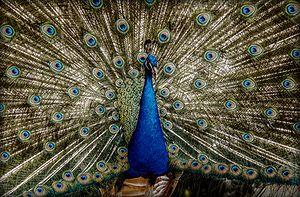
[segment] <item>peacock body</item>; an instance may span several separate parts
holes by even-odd
[[[121,0],[51,1],[39,0],[17,1],[1,0],[0,24],[1,42],[0,85],[0,153],[0,195],[5,196],[67,196],[89,189],[92,195],[97,195],[114,187],[117,179],[142,177],[147,178],[163,177],[164,183],[157,183],[158,187],[166,186],[166,173],[195,175],[201,178],[235,180],[243,183],[285,185],[289,188],[299,188],[300,143],[299,100],[299,66],[300,2],[291,0],[278,1],[274,0],[244,1],[170,0]],[[144,47],[145,41],[150,39],[151,54]],[[153,196],[161,196],[163,192],[153,191]]]

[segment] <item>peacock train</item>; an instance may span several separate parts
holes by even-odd
[[[296,0],[215,0],[13,0],[0,0],[0,191],[0,196],[145,196],[149,197],[192,196],[200,197],[211,196],[298,196],[300,192],[300,119],[299,88],[300,60],[299,56],[300,40],[300,2]]]

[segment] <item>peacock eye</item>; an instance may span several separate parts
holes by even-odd
[[[161,107],[159,111],[159,112],[162,117],[166,116],[167,112],[166,108],[162,107]]]
[[[252,134],[250,133],[243,133],[242,135],[242,139],[247,142],[253,142],[254,138]]]
[[[119,132],[120,128],[119,126],[115,124],[111,124],[109,127],[109,131],[113,134],[117,134],[115,133]]]
[[[89,33],[86,33],[83,38],[84,42],[88,47],[92,48],[97,46],[97,38],[93,35]]]
[[[290,56],[294,59],[299,60],[299,56],[300,58],[299,53],[299,49],[292,49],[291,53],[290,51]]]
[[[267,167],[266,167],[264,171],[265,175],[267,175],[269,177],[274,177],[275,176],[277,172],[275,168],[273,166],[269,166]]]
[[[131,69],[131,71],[130,69],[128,73],[131,78],[135,78],[139,76],[139,71],[136,69]]]
[[[88,173],[82,173],[77,176],[77,180],[81,185],[85,185],[89,184],[92,180],[92,176]]]
[[[128,152],[127,148],[125,147],[119,147],[117,150],[118,155],[122,156],[126,156]]]
[[[163,125],[165,129],[172,129],[173,125],[172,122],[171,122],[167,120],[165,121],[164,121]]]
[[[129,29],[129,25],[127,21],[124,19],[118,19],[115,24],[116,28],[117,28],[118,32],[124,35],[124,34],[128,33]]]
[[[158,40],[160,44],[165,44],[169,42],[171,38],[171,34],[169,30],[165,29],[161,30],[158,34]]]
[[[26,142],[30,139],[31,133],[31,131],[27,130],[21,130],[20,132],[19,130],[18,137],[22,142]]]
[[[54,123],[60,123],[63,119],[63,114],[60,112],[54,112],[56,113],[52,114],[51,119]]]
[[[289,79],[285,79],[281,82],[281,86],[285,89],[288,90],[290,90],[294,89],[296,85],[295,81],[291,78],[287,78]]]
[[[79,131],[80,136],[85,137],[87,137],[90,133],[90,128],[88,127],[82,127]]]
[[[49,63],[49,65],[51,70],[55,73],[59,73],[64,69],[64,65],[60,62],[62,61],[56,60],[52,61]]]
[[[120,69],[124,68],[125,63],[124,59],[120,56],[116,56],[113,60],[113,64],[116,68]]]
[[[18,78],[21,74],[21,70],[16,66],[9,66],[6,70],[6,76],[10,78],[14,79]]]
[[[145,0],[146,5],[151,6],[156,3],[156,0]]]
[[[107,166],[105,161],[100,161],[96,163],[96,168],[101,172],[103,172],[107,170]]]
[[[293,2],[288,3],[285,8],[285,11],[288,15],[293,16],[297,15],[298,14],[300,10],[300,6],[299,3],[293,1]]]
[[[30,191],[26,191],[22,193],[22,196],[27,197],[33,197],[34,196],[32,192]]]
[[[275,118],[277,115],[276,109],[275,111],[273,108],[268,108],[264,110],[264,115],[268,118]]]
[[[260,45],[256,44],[252,44],[248,47],[247,51],[252,57],[256,57],[261,55],[263,53],[263,49]]]
[[[211,50],[209,50],[205,52],[204,55],[204,59],[209,62],[213,62],[217,60],[219,58],[219,54],[215,51]]]
[[[55,36],[57,34],[56,29],[52,24],[43,24],[41,27],[41,32],[47,36],[51,38]]]
[[[98,68],[94,68],[92,71],[93,76],[97,79],[103,79],[104,77],[104,72],[100,69]]]
[[[178,153],[180,149],[178,145],[176,144],[170,144],[168,147],[168,151],[171,153]]]
[[[72,98],[76,98],[75,97],[79,96],[80,92],[79,88],[77,87],[71,87],[67,90],[67,94]]]
[[[41,185],[37,185],[34,189],[34,193],[38,196],[47,196],[48,190],[44,187],[46,186]]]
[[[246,4],[242,6],[240,12],[242,15],[242,16],[247,17],[253,16],[256,11],[256,7],[254,5],[250,4]]]
[[[237,107],[237,103],[233,100],[230,99],[224,102],[226,103],[224,104],[226,109],[231,110],[235,110]]]
[[[170,92],[169,88],[165,87],[161,89],[160,90],[159,95],[164,98],[165,98],[169,97],[170,93]]]
[[[70,170],[66,170],[68,171],[63,172],[62,177],[65,181],[69,181],[70,182],[74,180],[74,176],[72,172]]]
[[[115,98],[115,94],[113,90],[107,90],[105,93],[105,97],[110,100],[113,100]]]
[[[231,165],[230,169],[230,173],[236,176],[240,175],[242,171],[240,167],[236,165]]]
[[[215,167],[216,172],[219,174],[224,174],[228,172],[228,166],[225,164],[217,164]]]
[[[208,159],[209,160],[207,155],[202,153],[201,152],[198,156],[198,160],[202,163],[204,164],[208,163]]]
[[[243,80],[242,82],[242,86],[247,90],[252,90],[255,86],[256,85],[254,81],[254,80],[248,78],[248,79]]]
[[[140,52],[142,53],[138,53],[137,57],[137,61],[141,64],[144,64],[146,61],[148,55],[146,54],[148,53]]]
[[[14,37],[15,33],[15,32],[14,28],[10,25],[4,25],[0,27],[1,36],[7,39],[12,39]]]
[[[196,23],[200,26],[207,26],[208,24],[211,20],[211,15],[208,13],[202,13],[196,16]]]
[[[206,87],[207,84],[206,81],[205,81],[201,79],[196,79],[193,84],[196,89],[200,90]]]
[[[211,169],[211,166],[207,164],[205,166],[204,164],[201,168],[202,172],[205,174],[206,174],[210,173]]]
[[[207,124],[206,120],[202,119],[197,119],[196,122],[199,127],[199,128],[203,129],[207,128]]]
[[[106,108],[102,105],[98,105],[97,107],[96,105],[95,111],[97,115],[102,115],[106,112]]]
[[[96,9],[100,9],[103,5],[103,1],[101,0],[89,0],[90,5],[94,8]]]
[[[54,142],[46,142],[45,145],[45,150],[49,152],[53,151],[55,149],[56,145]]]
[[[5,104],[1,103],[0,104],[0,113],[3,113],[6,109],[6,108]]]
[[[163,68],[164,74],[168,76],[172,76],[174,74],[175,70],[175,65],[173,63],[169,62],[170,63],[166,63]]]
[[[298,122],[294,124],[293,123],[293,128],[294,130],[299,132],[300,130],[300,123]]]
[[[123,80],[119,78],[119,80],[118,78],[115,82],[116,87],[120,88],[125,87],[125,84]]]
[[[179,111],[183,109],[184,107],[184,105],[182,101],[178,100],[177,99],[174,103],[173,101],[173,108],[177,111]]]
[[[4,162],[8,161],[10,158],[10,153],[8,151],[5,151],[1,152],[1,161]]]

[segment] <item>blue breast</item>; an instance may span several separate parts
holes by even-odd
[[[137,126],[130,141],[129,145],[128,156],[130,167],[127,174],[131,177],[140,177],[138,176],[148,177],[159,176],[165,174],[168,170],[168,153],[166,149],[166,145],[165,140],[163,134],[156,102],[155,93],[152,84],[152,75],[150,71],[146,71],[144,88],[140,104],[140,111]]]

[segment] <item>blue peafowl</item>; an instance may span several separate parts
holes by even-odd
[[[210,196],[200,191],[192,193],[191,179],[195,188],[213,188],[220,191],[227,183],[252,185],[255,189],[264,184],[278,189],[272,195],[292,196],[299,192],[300,139],[299,92],[300,2],[292,0],[215,1],[201,0],[52,0],[0,0],[0,76],[0,196],[7,196],[170,196],[173,192],[173,196]],[[145,185],[143,192],[126,194],[125,189],[129,185]],[[142,177],[146,182],[130,183],[130,180],[138,180]]]

